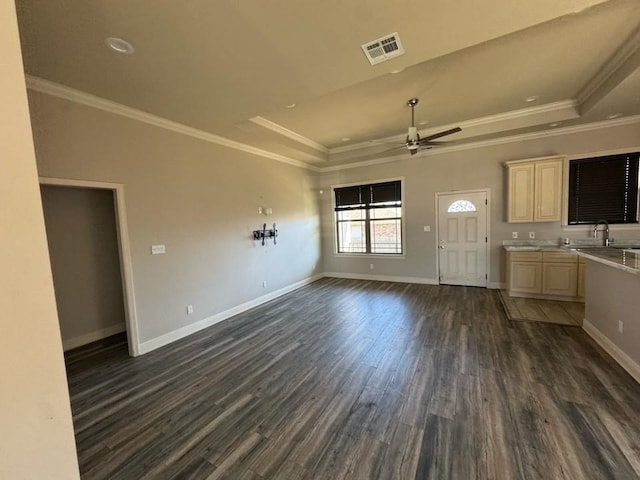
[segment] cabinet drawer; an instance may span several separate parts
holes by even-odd
[[[546,263],[577,263],[578,255],[574,253],[556,252],[542,252],[542,261]]]
[[[529,251],[527,252],[511,252],[510,257],[511,261],[520,262],[542,262],[542,252],[533,252]]]

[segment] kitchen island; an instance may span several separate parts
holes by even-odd
[[[595,248],[575,249],[586,261],[585,290],[585,317],[583,329],[598,343],[640,383],[640,250],[630,250],[603,247]]]

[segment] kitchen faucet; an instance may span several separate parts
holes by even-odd
[[[607,247],[610,243],[609,236],[609,225],[607,221],[608,220],[598,220],[595,224],[593,228],[593,237],[597,239],[598,227],[601,223],[605,225],[605,229],[603,231],[603,246]]]

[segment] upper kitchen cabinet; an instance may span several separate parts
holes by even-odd
[[[561,221],[561,208],[563,177],[563,157],[550,157],[541,159],[511,161],[505,163],[508,173],[508,191],[507,222],[512,223],[545,222]]]

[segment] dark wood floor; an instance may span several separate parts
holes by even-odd
[[[81,472],[85,479],[407,479],[640,479],[640,386],[578,328],[506,320],[496,291],[473,288],[325,279],[143,357],[128,358],[123,343],[72,353],[66,358]]]

